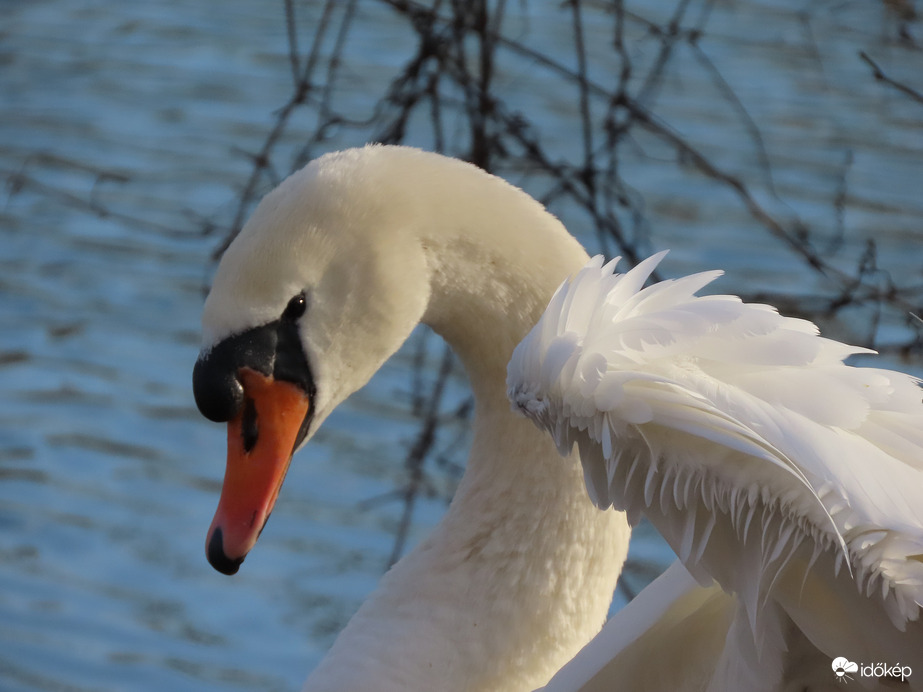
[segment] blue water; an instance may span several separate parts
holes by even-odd
[[[244,152],[257,151],[290,89],[281,3],[206,0],[147,3],[38,0],[0,3],[0,171],[8,183],[0,207],[0,686],[1,690],[294,690],[377,580],[391,550],[401,506],[394,502],[362,503],[389,493],[402,481],[401,464],[415,429],[410,407],[410,350],[400,353],[370,384],[333,415],[311,445],[296,458],[273,518],[243,570],[232,579],[217,574],[204,561],[203,544],[223,475],[224,431],[200,418],[190,395],[190,373],[198,348],[198,318],[220,232],[203,233],[203,223],[228,224],[251,164]],[[717,3],[701,45],[761,128],[773,164],[776,197],[763,185],[752,140],[692,53],[677,61],[657,100],[658,112],[706,153],[752,181],[757,198],[776,214],[828,226],[846,151],[851,152],[844,240],[836,260],[852,268],[870,236],[878,243],[878,266],[902,283],[923,283],[923,107],[874,81],[855,53],[866,49],[890,75],[923,89],[923,53],[895,43],[896,23],[878,4],[852,3],[810,10],[808,2]],[[622,172],[646,202],[648,245],[673,248],[668,274],[719,267],[729,270],[723,290],[823,294],[831,290],[750,218],[731,194],[674,160],[671,152],[649,135],[638,134]],[[350,77],[339,102],[364,114],[408,53],[407,28],[374,3],[361,1],[348,52]],[[557,154],[573,156],[579,145],[574,93],[525,58],[509,57],[498,76],[517,107],[537,121]],[[555,3],[513,4],[508,33],[572,65],[572,48],[561,28],[570,16]],[[642,530],[629,583],[638,588],[670,558],[656,537]],[[863,340],[870,329],[870,311],[857,310],[826,326],[842,339]],[[445,500],[424,496],[415,515],[412,541],[439,519]],[[554,209],[595,250],[595,237],[581,212],[563,205]],[[892,313],[878,327],[884,343],[907,340],[908,328]],[[587,37],[606,44],[611,19],[586,10]],[[639,23],[634,30],[633,58],[641,65],[657,54]],[[319,3],[296,3],[305,46],[320,9]],[[295,152],[312,125],[308,116],[294,121],[282,149]],[[632,9],[650,20],[668,16],[674,3],[648,1]],[[612,79],[600,47],[588,67],[594,81]],[[511,170],[508,175],[538,196],[545,192],[542,179]],[[361,144],[362,133],[342,130],[324,148]],[[919,357],[891,365],[922,375]],[[429,137],[421,125],[409,138],[425,146]],[[449,395],[455,403],[465,393],[457,378]]]

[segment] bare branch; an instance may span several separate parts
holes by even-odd
[[[923,103],[923,94],[887,76],[881,69],[876,62],[871,59],[866,52],[860,50],[858,54],[861,59],[871,67],[874,78],[891,86],[918,102]]]

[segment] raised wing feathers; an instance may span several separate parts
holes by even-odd
[[[597,257],[558,290],[539,323],[515,351],[509,367],[508,384],[511,402],[552,434],[562,452],[578,443],[591,497],[601,506],[615,505],[636,520],[641,511],[648,515],[691,571],[703,581],[713,578],[741,599],[756,637],[761,607],[781,588],[798,589],[791,571],[829,570],[824,579],[852,579],[857,597],[874,598],[898,631],[918,618],[923,599],[923,417],[920,381],[899,372],[844,365],[846,356],[869,351],[820,337],[812,322],[781,316],[770,306],[743,303],[738,297],[694,295],[720,274],[709,272],[642,287],[665,253],[659,253],[621,276]]]

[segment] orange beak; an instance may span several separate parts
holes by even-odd
[[[312,404],[308,395],[297,386],[245,367],[239,370],[239,379],[244,389],[244,407],[228,424],[228,447],[226,471],[219,504],[207,536],[206,551],[208,559],[214,568],[226,574],[236,573],[247,554],[256,542],[275,504],[303,425]]]

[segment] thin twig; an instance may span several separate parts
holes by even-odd
[[[891,86],[918,102],[923,103],[923,94],[887,76],[881,69],[876,62],[869,57],[864,51],[859,51],[859,57],[871,67],[874,78]]]

